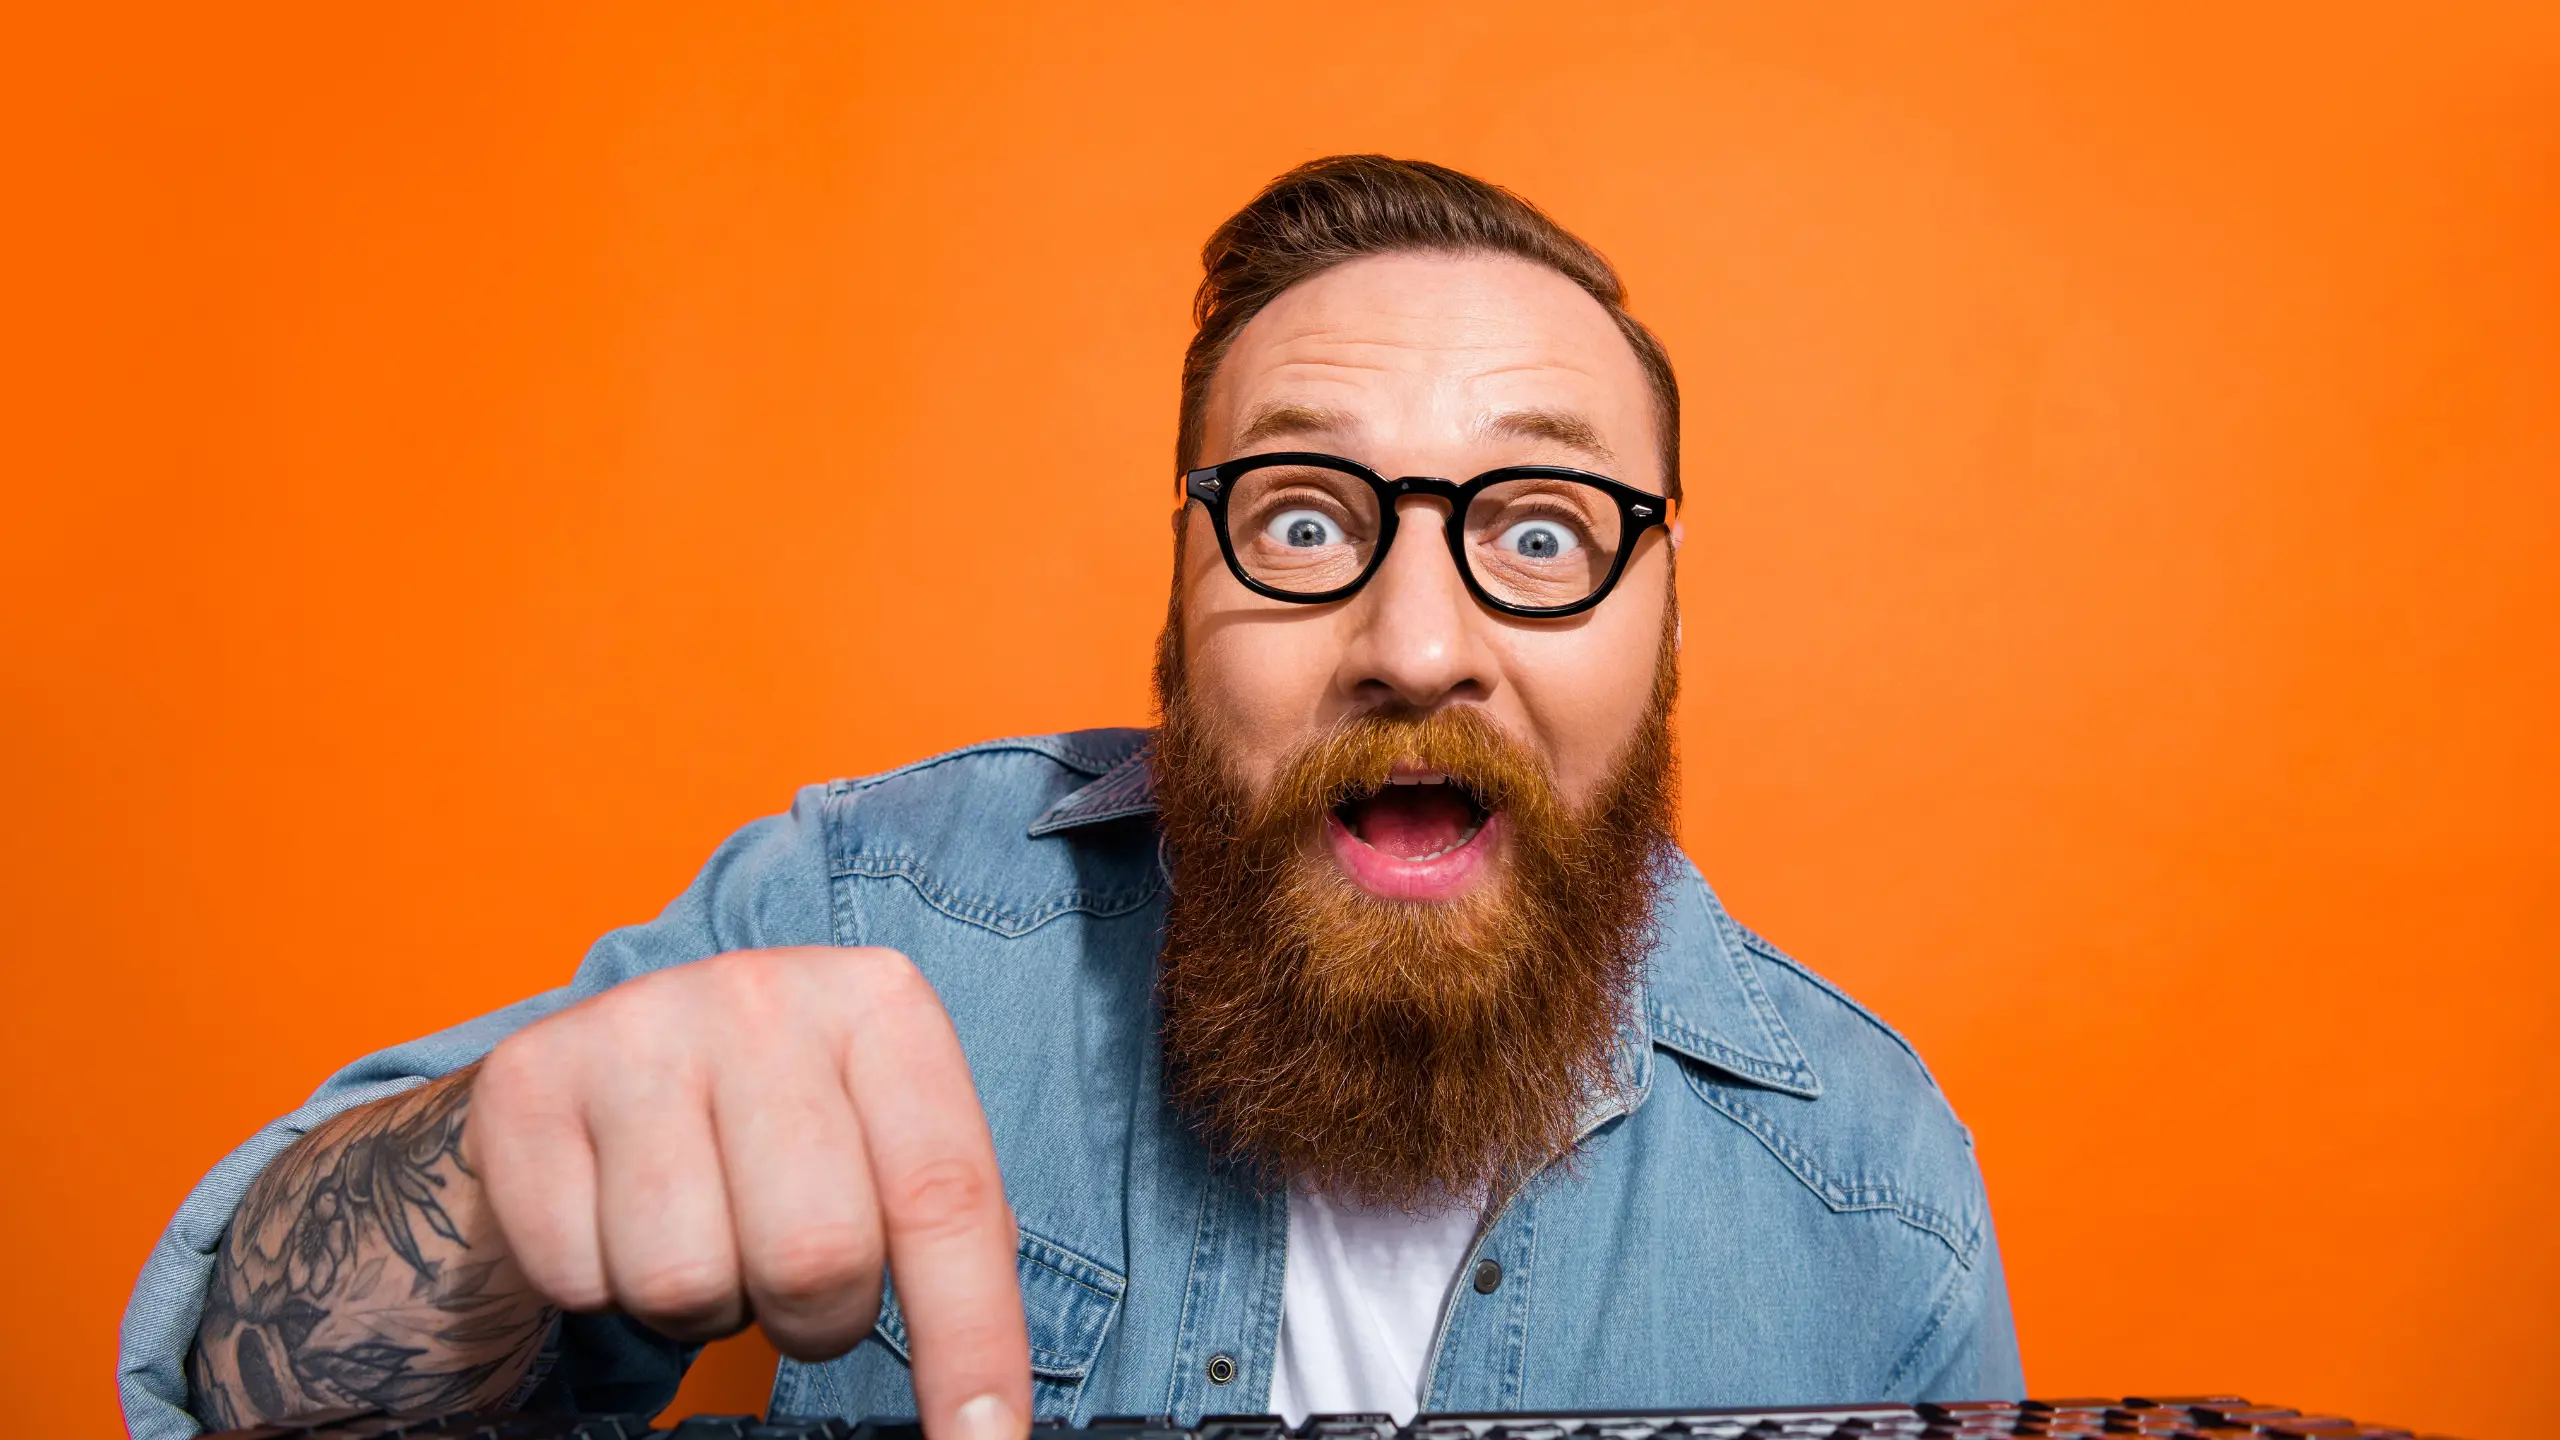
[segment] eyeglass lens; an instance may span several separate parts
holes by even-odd
[[[1480,587],[1503,603],[1534,609],[1567,606],[1589,597],[1608,579],[1622,541],[1622,515],[1614,499],[1595,487],[1559,477],[1504,480],[1477,493],[1469,503],[1462,528],[1465,562]],[[1255,469],[1236,479],[1226,505],[1229,536],[1239,565],[1259,583],[1292,594],[1321,594],[1347,587],[1369,567],[1383,523],[1376,494],[1361,477],[1323,467],[1299,465]]]

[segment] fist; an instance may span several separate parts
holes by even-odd
[[[577,1312],[617,1309],[674,1338],[704,1342],[757,1322],[783,1354],[809,1361],[845,1353],[868,1333],[880,1307],[884,1265],[895,1265],[910,1336],[919,1414],[941,1440],[999,1440],[1024,1433],[1030,1402],[1028,1342],[1014,1265],[1018,1241],[987,1128],[956,1035],[932,988],[905,957],[887,950],[813,948],[730,953],[632,980],[516,1033],[489,1054],[476,1078],[462,1147],[512,1255],[529,1283],[555,1305]]]

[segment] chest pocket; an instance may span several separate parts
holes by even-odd
[[[1101,1352],[1125,1292],[1126,1277],[1026,1229],[1022,1231],[1016,1267],[1028,1328],[1035,1419],[1074,1419],[1081,1385]],[[903,1362],[912,1364],[907,1329],[892,1277],[884,1279],[882,1309],[874,1335]]]

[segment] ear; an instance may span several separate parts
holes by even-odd
[[[1685,537],[1684,522],[1676,517],[1668,527],[1669,543],[1675,555],[1684,542]]]

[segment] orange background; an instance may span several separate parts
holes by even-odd
[[[1690,402],[1685,841],[1735,909],[1914,1035],[1981,1138],[2036,1392],[2213,1387],[2479,1438],[2526,1435],[2560,1346],[2555,941],[2560,932],[2560,10],[2546,4],[1477,4],[593,7],[56,7],[20,18],[0,73],[9,305],[0,553],[0,954],[7,956],[0,1406],[17,1426],[110,1427],[114,1326],[137,1264],[179,1196],[220,1153],[348,1058],[555,983],[600,930],[654,913],[724,833],[818,780],[1005,733],[1144,720],[1144,660],[1163,597],[1174,375],[1199,240],[1266,176],[1318,152],[1372,148],[1453,162],[1520,188],[1613,254],[1680,363]],[[750,1337],[715,1350],[680,1404],[757,1405],[768,1357]]]

